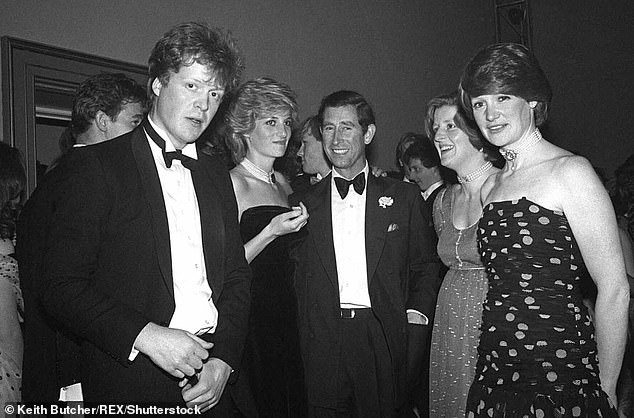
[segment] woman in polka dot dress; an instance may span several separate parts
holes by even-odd
[[[489,177],[482,187],[483,215],[479,223],[480,252],[488,274],[489,288],[484,305],[476,373],[467,401],[466,417],[616,417],[616,385],[625,346],[629,293],[614,213],[607,192],[588,161],[545,141],[537,128],[545,121],[551,97],[550,86],[535,57],[523,46],[515,44],[497,44],[486,47],[477,53],[464,70],[460,86],[463,108],[472,115],[486,138],[500,149],[507,162],[502,171]],[[579,272],[584,262],[597,286],[596,323],[590,321],[579,290]]]

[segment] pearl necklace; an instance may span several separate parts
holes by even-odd
[[[492,167],[492,162],[488,161],[481,166],[477,169],[471,172],[464,176],[457,175],[458,182],[461,184],[471,182],[482,176],[485,173]]]
[[[536,144],[543,139],[539,129],[535,129],[531,134],[521,139],[514,144],[514,148],[507,148],[503,147],[498,150],[506,160],[511,162],[511,169],[515,171],[515,162],[518,156],[529,148]]]
[[[270,184],[275,184],[276,182],[274,171],[273,169],[269,172],[267,172],[253,163],[245,157],[241,162],[240,165],[256,178]]]

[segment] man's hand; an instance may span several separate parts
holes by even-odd
[[[376,177],[386,177],[388,174],[387,170],[383,169],[379,167],[374,166],[370,166],[370,170],[372,174]]]
[[[205,412],[213,407],[219,402],[232,370],[230,366],[222,360],[217,358],[210,358],[203,366],[202,370],[197,376],[197,381],[193,386],[186,377],[178,384],[182,389],[182,395],[187,407],[200,406],[201,412]]]
[[[203,363],[208,357],[208,350],[213,347],[213,343],[209,343],[186,331],[163,327],[153,323],[148,323],[139,334],[135,343],[134,348],[145,354],[157,365],[162,369],[173,376],[179,378],[187,376],[192,376],[203,367]]]

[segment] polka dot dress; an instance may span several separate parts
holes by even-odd
[[[523,198],[515,201],[494,202],[485,207],[478,231],[481,253],[489,278],[489,289],[484,305],[476,374],[467,399],[467,417],[617,417],[600,385],[597,352],[593,326],[581,298],[578,273],[582,260],[571,230],[563,213],[547,209]]]

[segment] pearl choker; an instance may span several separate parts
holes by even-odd
[[[482,176],[485,173],[492,167],[492,162],[488,161],[481,166],[477,169],[471,172],[464,176],[458,175],[457,179],[460,184],[467,183],[471,182]]]
[[[256,178],[270,184],[275,184],[276,182],[274,171],[273,169],[269,172],[267,172],[256,165],[249,160],[245,157],[241,162],[240,165]]]
[[[536,144],[543,139],[539,129],[535,129],[533,133],[521,139],[514,144],[513,143],[514,148],[506,148],[502,147],[499,150],[502,155],[506,160],[511,162],[511,169],[515,171],[515,161],[520,153],[524,152],[529,148]]]

